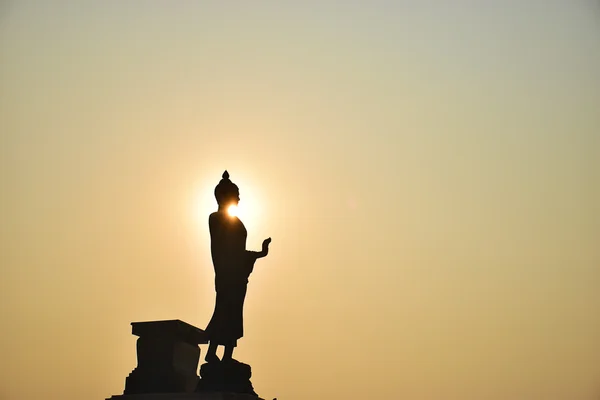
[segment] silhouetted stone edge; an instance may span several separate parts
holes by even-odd
[[[154,393],[130,395],[119,395],[113,396],[105,400],[265,400],[254,396],[246,394],[221,392],[202,392],[200,393],[162,393],[158,394]]]
[[[254,390],[250,379],[252,374],[250,365],[234,360],[212,362],[203,364],[200,369],[200,379],[196,390],[197,392],[210,391],[230,392],[234,393],[247,394],[255,397],[259,397]]]
[[[161,321],[132,322],[132,333],[139,337],[137,341],[137,357],[138,365],[126,379],[124,394],[187,393],[195,392],[198,382],[197,370],[200,356],[199,344],[207,343],[207,338],[204,331],[182,321],[178,320],[165,320]]]

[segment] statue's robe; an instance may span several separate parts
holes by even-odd
[[[237,346],[237,340],[243,336],[243,306],[247,288],[248,278],[253,269],[257,256],[257,252],[247,251],[246,246],[247,230],[241,221],[236,217],[230,216],[224,212],[215,212],[209,216],[209,225],[211,240],[211,252],[215,273],[216,304],[212,317],[207,327],[206,332],[211,343],[228,346]]]

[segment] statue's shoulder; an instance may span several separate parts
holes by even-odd
[[[225,213],[214,212],[209,215],[209,226],[215,226],[222,225],[226,223],[226,218],[224,214]]]

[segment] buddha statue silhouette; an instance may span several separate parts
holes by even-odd
[[[209,341],[209,347],[205,360],[209,363],[219,361],[216,351],[219,344],[225,347],[222,361],[231,361],[234,348],[237,346],[237,340],[243,336],[243,306],[247,288],[248,278],[252,271],[256,260],[268,255],[271,238],[264,239],[261,252],[246,250],[247,229],[239,218],[228,213],[228,208],[233,205],[237,205],[240,200],[238,187],[229,178],[229,173],[225,171],[220,182],[215,189],[215,195],[218,205],[218,210],[209,216],[209,225],[211,241],[211,252],[215,275],[216,302],[212,317],[206,329]]]

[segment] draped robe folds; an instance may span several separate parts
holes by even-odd
[[[219,345],[236,346],[237,340],[243,336],[243,308],[249,276],[253,269],[258,253],[246,250],[247,231],[242,222],[236,217],[230,216],[223,212],[215,212],[209,216],[209,225],[211,240],[211,252],[215,274],[216,299],[214,312],[206,330],[209,340]]]

